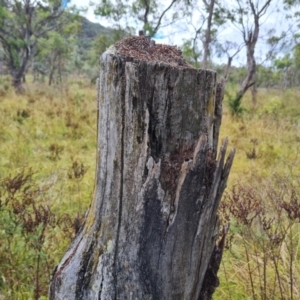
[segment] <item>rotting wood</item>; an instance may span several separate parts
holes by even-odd
[[[49,294],[49,299],[176,299],[210,299],[217,284],[216,274],[222,252],[222,245],[215,245],[219,229],[217,209],[225,187],[234,155],[233,149],[225,163],[227,140],[224,140],[217,158],[217,149],[221,120],[224,83],[217,84],[215,71],[194,69],[184,62],[179,51],[169,45],[147,47],[145,36],[131,38],[115,45],[103,54],[100,61],[98,139],[96,181],[95,194],[84,225],[75,238],[52,277]],[[157,57],[166,58],[165,62],[156,61]],[[142,50],[137,54],[139,46]],[[213,263],[215,257],[218,263]]]

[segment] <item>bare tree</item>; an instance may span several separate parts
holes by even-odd
[[[234,10],[234,14],[233,22],[238,29],[241,33],[246,48],[247,68],[248,72],[235,98],[239,101],[244,95],[248,89],[252,86],[252,95],[253,103],[255,104],[257,100],[256,97],[257,92],[256,87],[256,74],[257,68],[255,56],[255,51],[257,43],[259,37],[260,29],[262,21],[262,17],[266,14],[272,0],[267,0],[263,1],[258,0],[255,2],[252,0],[248,0],[245,2],[241,0],[236,0],[238,7]]]

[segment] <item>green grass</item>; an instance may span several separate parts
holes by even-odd
[[[52,269],[60,260],[76,231],[76,221],[81,220],[92,198],[96,157],[96,87],[75,79],[64,87],[50,87],[39,84],[29,84],[25,95],[16,95],[4,76],[0,80],[0,203],[0,299],[42,299],[47,296],[48,283]],[[223,219],[229,218],[231,223],[227,249],[220,269],[220,285],[215,294],[213,299],[281,299],[280,286],[286,298],[291,298],[291,288],[290,279],[293,279],[293,299],[299,299],[298,286],[300,282],[299,265],[300,255],[299,218],[288,217],[287,208],[279,207],[297,200],[299,195],[300,151],[300,107],[298,101],[300,94],[299,90],[259,90],[258,103],[254,108],[247,93],[242,103],[244,109],[240,117],[232,117],[225,98],[224,103],[224,112],[220,138],[229,137],[229,147],[237,147],[237,152],[221,211]],[[284,234],[277,247],[271,237]],[[263,215],[271,223],[270,228],[264,227]],[[243,220],[255,216],[250,224],[243,224]],[[29,220],[29,216],[37,217],[42,216],[39,221]],[[246,217],[241,207],[248,204]]]

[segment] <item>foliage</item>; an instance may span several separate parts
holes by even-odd
[[[34,70],[43,74],[49,74],[49,85],[51,85],[56,71],[57,75],[56,76],[62,83],[62,74],[66,69],[67,65],[70,60],[70,56],[74,50],[76,41],[76,34],[78,30],[78,23],[71,23],[62,30],[49,32],[46,37],[39,39],[37,45],[37,54],[34,65]]]
[[[38,40],[37,47],[37,55],[34,60],[33,68],[35,80],[45,82],[45,76],[48,76],[48,84],[61,84],[63,79],[69,76],[69,74],[87,75],[94,79],[98,73],[97,67],[99,56],[108,46],[117,40],[121,39],[124,34],[123,32],[114,30],[104,27],[99,24],[91,22],[84,17],[65,12],[65,25],[49,33],[45,37]]]
[[[111,30],[109,35],[105,34],[98,35],[94,40],[92,43],[92,46],[88,54],[89,54],[88,58],[89,64],[92,67],[98,66],[98,63],[100,55],[104,52],[105,52],[108,47],[128,35],[125,31],[114,29],[116,30]],[[95,73],[97,77],[98,75],[98,68],[96,68]]]
[[[236,96],[236,95],[234,96],[230,95],[226,90],[226,94],[228,99],[228,105],[232,116],[237,116],[237,117],[241,116],[245,109],[244,108],[242,105],[242,97]]]
[[[233,117],[241,117],[245,110],[245,107],[242,106],[242,97],[237,96],[235,85],[229,83],[226,88],[225,90],[226,100],[230,112]]]
[[[193,64],[194,67],[199,68],[200,66],[199,59],[202,53],[197,48],[196,50],[196,45],[193,44],[192,41],[188,40],[184,42],[181,48],[183,57],[190,63]]]

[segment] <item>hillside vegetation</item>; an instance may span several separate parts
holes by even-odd
[[[59,262],[79,227],[93,195],[96,154],[96,87],[90,85],[87,80],[71,80],[63,87],[52,89],[45,85],[29,83],[25,94],[17,95],[9,83],[9,79],[1,76],[0,91],[0,200],[0,299],[46,299],[49,280],[55,265]],[[246,95],[243,114],[239,117],[232,117],[225,98],[221,138],[228,136],[232,147],[236,147],[237,151],[226,194],[223,199],[220,211],[222,224],[230,221],[231,225],[220,273],[220,285],[213,299],[299,299],[300,270],[299,233],[300,205],[299,194],[300,154],[300,109],[298,102],[300,94],[299,90],[271,90],[261,89],[258,93],[258,104],[253,108],[250,95]]]

